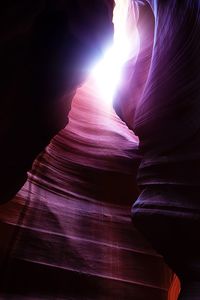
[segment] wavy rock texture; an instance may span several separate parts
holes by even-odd
[[[43,1],[22,0],[16,1],[8,0],[1,5],[0,36],[1,50],[0,57],[1,71],[0,102],[1,106],[0,115],[0,138],[2,142],[0,150],[0,163],[1,167],[0,178],[1,185],[0,190],[0,203],[10,200],[26,181],[26,173],[30,169],[35,158],[49,143],[52,137],[67,125],[67,113],[70,109],[71,101],[76,89],[85,78],[88,71],[88,67],[101,53],[108,39],[112,39],[113,31],[112,16],[114,0],[92,1],[70,0],[66,1],[60,0]]]
[[[0,207],[0,221],[1,299],[8,299],[64,299],[166,299],[171,280],[171,273],[163,263],[161,256],[157,255],[131,224],[129,214],[131,204],[138,194],[135,177],[140,158],[137,151],[138,141],[113,114],[97,108],[93,91],[88,86],[78,92],[70,118],[70,124],[54,138],[45,151],[37,159],[24,187],[11,202]],[[135,130],[141,141],[142,162],[140,166],[138,179],[141,187],[145,185],[151,187],[141,194],[134,206],[135,223],[136,214],[142,216],[137,224],[180,277],[182,281],[182,299],[199,299],[200,290],[199,269],[199,238],[197,232],[199,228],[199,137],[199,43],[200,39],[199,24],[199,1],[152,0],[148,1],[134,1],[138,7],[138,29],[141,34],[141,49],[133,71],[131,93],[128,86],[119,96],[116,110],[129,127]],[[35,157],[58,131],[65,126],[72,96],[77,85],[84,79],[89,60],[96,57],[113,29],[111,21],[113,1],[70,1],[22,1],[15,4],[12,0],[2,4],[1,29],[1,71],[3,79],[1,83],[1,117],[0,182],[0,203],[9,200],[25,181],[26,173]],[[174,286],[170,290],[171,298],[175,299],[179,289],[176,278]],[[119,103],[121,96],[130,97],[132,101],[130,106]],[[76,12],[83,12],[84,18],[77,18]],[[66,96],[60,100],[65,91]]]
[[[200,299],[200,273],[199,269],[200,253],[199,241],[200,219],[200,203],[199,199],[200,173],[200,120],[199,116],[200,104],[200,2],[193,0],[174,1],[154,0],[138,1],[139,16],[138,21],[138,28],[141,39],[140,51],[135,67],[132,71],[132,77],[124,80],[130,84],[118,96],[115,109],[131,129],[132,128],[139,138],[140,142],[140,151],[142,158],[138,173],[138,183],[142,191],[139,197],[133,206],[132,212],[135,225],[144,233],[158,252],[163,254],[166,261],[181,279],[182,287],[181,300]],[[145,63],[146,58],[149,66],[146,79],[141,71]],[[136,84],[136,81],[140,81],[140,85]],[[129,98],[131,104],[127,104]]]
[[[109,299],[166,300],[172,279],[172,273],[165,265],[161,256],[156,253],[133,226],[130,217],[130,206],[138,194],[135,177],[140,159],[138,155],[138,140],[112,111],[108,111],[103,105],[99,105],[99,100],[91,83],[78,90],[76,95],[70,115],[70,121],[66,128],[59,133],[35,162],[27,182],[15,198],[10,202],[1,206],[0,211],[0,227],[1,237],[0,241],[1,279],[0,299]]]

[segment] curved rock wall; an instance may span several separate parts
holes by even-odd
[[[138,194],[136,183],[136,172],[140,159],[137,152],[138,140],[126,127],[115,114],[99,104],[98,96],[90,83],[77,92],[70,115],[70,121],[66,128],[57,135],[46,149],[35,162],[33,168],[25,185],[15,198],[10,202],[1,206],[0,215],[0,231],[3,237],[0,241],[1,273],[1,299],[40,299],[106,299],[119,299],[166,300],[172,277],[171,273],[164,263],[162,257],[155,253],[150,246],[131,224],[130,209],[132,203]]]

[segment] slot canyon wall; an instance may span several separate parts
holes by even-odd
[[[52,140],[50,144],[35,162],[26,183],[13,200],[1,206],[0,213],[0,226],[1,238],[0,242],[1,276],[0,295],[1,299],[130,299],[175,300],[177,294],[172,290],[168,299],[168,291],[172,283],[173,275],[164,263],[162,257],[156,253],[134,227],[131,221],[130,214],[131,205],[138,195],[138,189],[136,183],[136,173],[140,159],[138,152],[138,140],[134,135],[117,116],[104,105],[99,105],[100,99],[96,93],[93,83],[87,82],[76,94],[69,117],[69,124]]]
[[[116,111],[139,138],[140,142],[139,148],[142,155],[142,160],[139,167],[137,181],[141,191],[140,195],[132,208],[132,218],[135,225],[146,237],[157,251],[162,254],[166,262],[179,277],[181,282],[181,293],[179,299],[184,300],[198,299],[200,295],[199,248],[200,211],[199,190],[199,169],[200,130],[199,114],[200,104],[199,100],[200,90],[200,61],[199,57],[200,45],[200,2],[191,0],[179,1],[153,1],[140,1],[141,8],[138,20],[138,29],[140,33],[140,51],[137,59],[136,66],[124,81],[124,86],[118,95],[116,103]],[[149,61],[146,80],[143,73],[144,65],[148,66]],[[153,18],[156,22],[153,27]],[[150,35],[154,38],[149,40]]]
[[[20,1],[16,3],[10,0],[2,5],[0,37],[1,45],[1,101],[0,120],[1,124],[0,175],[0,202],[10,202],[0,205],[0,295],[1,299],[100,299],[173,300],[177,299],[180,287],[178,280],[165,264],[161,255],[156,252],[132,224],[130,215],[131,207],[134,202],[134,217],[153,204],[153,211],[166,212],[182,218],[184,227],[189,223],[191,243],[187,242],[186,252],[192,257],[192,250],[198,242],[196,233],[199,227],[199,201],[198,197],[199,171],[199,53],[200,44],[199,17],[200,8],[199,1],[152,1],[135,1],[139,11],[138,28],[141,32],[140,41],[140,52],[131,75],[131,81],[127,80],[116,98],[115,107],[117,113],[140,138],[140,149],[138,139],[115,114],[102,105],[93,83],[89,81],[76,91],[86,78],[87,69],[100,55],[104,46],[113,33],[112,14],[114,4],[113,0],[79,1]],[[185,230],[180,236],[175,224],[170,228],[175,238],[167,239],[168,229],[163,233],[158,223],[154,228],[154,233],[160,231],[157,237],[172,253],[175,244],[176,256],[181,258],[177,268],[192,271],[198,266],[180,255],[185,244]],[[137,200],[140,189],[153,183],[153,187],[170,185],[165,194],[168,198],[157,198],[145,193]],[[154,222],[147,223],[145,230],[138,221],[138,225],[145,234]],[[68,121],[68,116],[73,96],[74,100]],[[198,291],[200,285],[195,283],[194,290]],[[146,208],[145,196],[150,200]],[[124,78],[130,75],[128,67]],[[32,162],[39,153],[37,158],[31,168]],[[140,188],[136,183],[137,174]],[[132,101],[124,103],[124,98]],[[28,180],[25,175],[29,169]]]

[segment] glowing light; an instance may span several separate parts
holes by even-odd
[[[126,61],[132,57],[137,55],[139,48],[139,38],[136,26],[136,20],[135,11],[131,0],[116,0],[116,4],[114,12],[113,20],[114,26],[114,39],[113,44],[105,52],[103,57],[94,67],[91,73],[91,75],[94,79],[96,83],[96,86],[101,97],[104,102],[111,106],[114,95],[117,87],[121,81],[122,69]]]

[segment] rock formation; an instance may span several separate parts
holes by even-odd
[[[27,182],[23,188],[13,200],[1,206],[0,213],[0,229],[1,235],[0,246],[1,278],[0,299],[93,299],[109,300],[117,299],[168,300],[168,292],[172,279],[172,273],[163,262],[163,258],[157,254],[132,225],[130,213],[132,201],[138,197],[138,191],[136,183],[136,175],[140,157],[138,153],[138,139],[127,128],[114,113],[101,105],[91,82],[77,91],[69,117],[69,124],[54,138],[46,149],[35,162]]]
[[[140,152],[142,159],[138,173],[138,183],[141,189],[141,194],[133,206],[133,221],[149,240],[157,251],[162,254],[170,267],[174,270],[181,280],[182,290],[180,299],[200,299],[199,245],[200,213],[199,191],[200,165],[199,153],[200,147],[200,120],[199,116],[200,106],[200,59],[199,55],[200,49],[200,2],[191,0],[176,1],[152,0],[148,1],[138,1],[139,8],[138,28],[141,39],[141,46],[136,67],[130,73],[125,73],[127,77],[124,81],[130,84],[122,86],[122,91],[116,96],[116,111],[140,139]],[[149,64],[146,77],[141,73],[146,59]],[[139,80],[140,84],[140,89],[134,82]],[[156,21],[153,27],[153,17]],[[129,106],[130,112],[126,111]]]
[[[1,27],[0,31],[1,53],[0,59],[1,67],[1,89],[0,93],[1,101],[0,124],[1,128],[0,135],[1,142],[0,157],[1,170],[0,175],[0,203],[5,202],[13,197],[26,180],[26,174],[36,157],[50,141],[53,136],[67,124],[67,113],[70,109],[71,101],[76,89],[86,77],[90,63],[98,57],[113,33],[112,14],[115,1],[109,0],[82,1],[78,0],[61,1],[63,0],[41,1],[21,0],[17,2],[5,1],[1,8]]]

